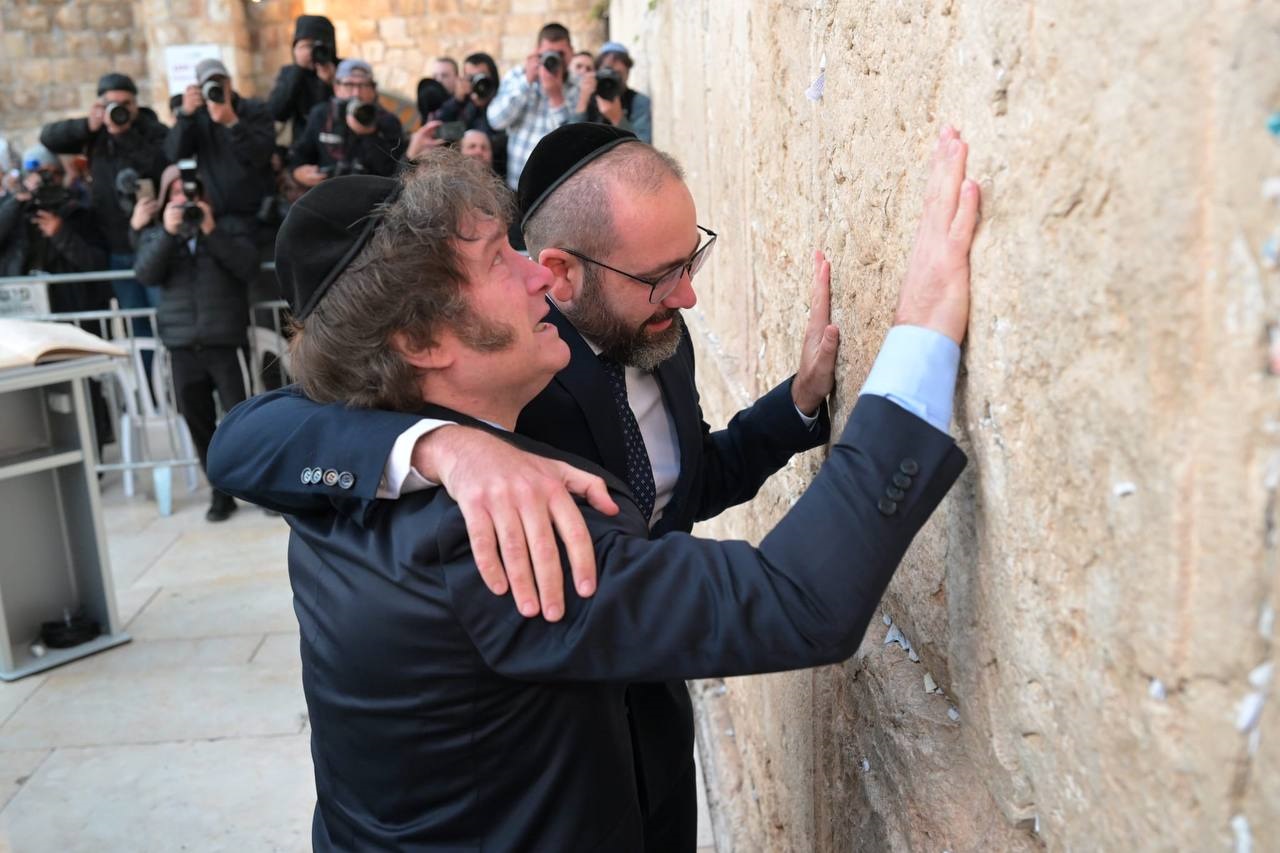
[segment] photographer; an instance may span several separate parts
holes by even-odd
[[[463,72],[455,87],[455,96],[446,102],[436,113],[436,117],[442,121],[461,121],[467,130],[483,131],[489,137],[493,155],[493,165],[498,174],[505,176],[506,162],[507,134],[492,127],[488,121],[487,108],[498,92],[499,76],[496,63],[489,54],[481,52],[468,55],[463,61]]]
[[[0,199],[0,276],[26,275],[33,272],[60,273],[84,272],[104,269],[107,262],[107,246],[86,204],[87,200],[64,188],[65,173],[59,159],[44,146],[34,146],[22,155],[23,176],[17,191]],[[51,310],[55,312],[98,310],[109,305],[110,291],[103,283],[85,283],[50,285],[49,292]]]
[[[262,198],[272,192],[270,162],[274,147],[274,125],[265,105],[257,99],[243,98],[234,90],[230,76],[222,62],[216,59],[204,59],[196,65],[197,83],[186,88],[175,125],[169,132],[165,148],[168,159],[173,162],[192,157],[197,158],[202,179],[212,205],[223,214],[253,216],[259,211]]]
[[[397,171],[405,141],[399,121],[390,113],[377,104],[377,90],[371,67],[361,59],[345,59],[338,65],[334,98],[313,108],[302,136],[290,151],[289,165],[295,181],[308,189],[331,177],[347,174],[369,174],[390,177]]]
[[[568,29],[558,23],[549,23],[539,31],[536,51],[528,56],[523,67],[513,68],[502,81],[498,93],[487,109],[488,122],[493,129],[506,131],[508,135],[506,175],[508,185],[514,189],[518,187],[520,175],[533,149],[541,139],[553,130],[571,121],[578,94],[577,84],[568,80],[568,66],[573,53]]]
[[[131,269],[134,261],[128,221],[139,192],[139,181],[149,181],[153,189],[166,164],[164,146],[167,130],[151,110],[138,107],[136,85],[127,75],[110,73],[100,79],[97,88],[99,98],[92,106],[87,118],[65,120],[46,125],[41,132],[40,143],[56,154],[86,154],[90,162],[92,213],[108,244],[108,267],[113,270]],[[112,282],[112,288],[122,308],[151,307],[156,303],[137,281],[130,279]],[[134,323],[135,334],[151,335],[150,323],[141,320]]]
[[[301,15],[296,20],[292,46],[293,64],[282,67],[267,101],[268,114],[276,121],[289,123],[291,130],[290,138],[294,143],[301,137],[311,110],[317,105],[327,102],[333,95],[336,61],[336,40],[333,24],[324,16]]]
[[[609,42],[604,45],[597,59],[594,73],[583,73],[574,120],[610,124],[634,133],[647,144],[652,142],[651,104],[648,96],[627,87],[630,71],[634,63],[625,46],[617,42]]]
[[[135,272],[141,282],[162,288],[157,320],[160,339],[171,352],[173,381],[179,410],[187,422],[203,468],[216,423],[215,390],[224,412],[246,398],[239,351],[247,346],[248,289],[258,266],[251,219],[216,215],[204,194],[193,163],[185,160],[182,168],[171,166],[164,172],[159,200],[136,212],[138,220],[159,214],[161,221],[146,226],[139,236]],[[212,522],[224,521],[237,508],[233,498],[215,489],[206,519]]]

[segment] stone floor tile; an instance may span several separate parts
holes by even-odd
[[[51,672],[47,680],[0,729],[0,750],[148,743],[202,739],[297,734],[307,716],[299,669],[294,666],[239,666],[183,667],[137,672]]]
[[[268,634],[254,654],[251,662],[256,665],[285,665],[300,666],[300,643],[299,634],[296,630],[292,632]]]
[[[309,850],[314,788],[306,734],[269,738],[239,738],[208,742],[60,749],[50,755],[0,814],[0,850],[6,843],[15,851],[58,851],[62,853],[100,853],[107,850],[140,853],[183,851],[239,853]]]
[[[44,683],[48,677],[48,673],[41,673],[10,682],[0,682],[0,725],[10,718]]]
[[[180,532],[161,526],[152,525],[135,532],[114,532],[107,534],[108,548],[113,580],[117,591],[128,589],[160,556],[178,540]]]
[[[0,809],[3,809],[37,769],[50,755],[52,751],[47,749],[25,750],[7,752],[0,752]]]
[[[125,589],[116,588],[117,617],[120,625],[125,627],[126,633],[130,623],[151,601],[160,591],[158,587],[140,585],[136,584]]]
[[[234,666],[246,663],[261,643],[261,638],[253,635],[183,639],[151,640],[137,640],[70,663],[51,672],[56,675],[81,674],[109,678],[143,672],[153,672],[168,668],[196,668],[216,666]]]
[[[220,578],[261,574],[276,574],[287,578],[287,532],[282,521],[261,516],[257,519],[240,519],[238,515],[221,524],[211,525],[201,521],[201,527],[184,530],[173,545],[139,576],[139,581],[149,585],[163,585],[190,583]]]
[[[136,639],[189,638],[224,635],[282,633],[298,630],[292,607],[292,595],[287,576],[282,565],[279,576],[238,577],[195,584],[165,586],[128,625],[128,632]]]

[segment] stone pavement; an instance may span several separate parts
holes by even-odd
[[[301,688],[297,630],[285,566],[287,528],[282,520],[245,505],[226,523],[210,526],[203,519],[209,492],[177,490],[173,515],[163,519],[148,500],[124,498],[114,478],[104,493],[105,517],[120,616],[134,642],[16,682],[0,684],[0,852],[29,853],[224,851],[307,851],[314,794],[306,708]],[[700,853],[714,850],[704,805],[700,811]]]

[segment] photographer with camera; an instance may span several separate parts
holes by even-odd
[[[56,154],[86,154],[89,159],[93,216],[106,239],[108,248],[108,267],[113,270],[132,269],[134,260],[128,221],[141,190],[144,194],[149,183],[152,192],[167,162],[164,151],[167,129],[150,109],[138,107],[136,84],[126,75],[111,72],[100,78],[97,88],[99,98],[91,107],[87,118],[71,119],[45,125],[40,136],[40,143]],[[154,307],[156,294],[149,294],[135,279],[112,281],[112,289],[122,308]],[[150,336],[150,322],[139,320],[133,324],[135,335]]]
[[[234,90],[229,73],[221,61],[207,57],[196,65],[197,83],[187,86],[175,125],[169,132],[165,147],[166,155],[172,162],[195,157],[210,201],[222,214],[253,216],[259,211],[262,198],[272,192],[271,158],[275,143],[274,125],[265,105],[257,99],[243,98]]]
[[[629,74],[634,62],[625,46],[617,42],[606,42],[596,61],[595,72],[583,73],[574,121],[610,124],[634,133],[646,143],[652,143],[651,103],[648,96],[631,89],[627,85]]]
[[[571,121],[578,96],[577,84],[569,79],[568,68],[573,52],[568,29],[557,23],[548,23],[539,31],[536,51],[528,56],[523,67],[512,68],[502,81],[496,96],[487,108],[488,122],[493,129],[506,131],[508,135],[506,175],[508,185],[514,189],[518,187],[520,175],[533,149],[541,139],[553,130]]]
[[[224,412],[245,399],[246,392],[241,370],[240,351],[247,347],[248,289],[257,271],[258,260],[253,237],[253,221],[244,217],[217,215],[205,195],[194,162],[188,160],[166,169],[162,178],[159,202],[148,206],[153,220],[139,234],[135,272],[139,280],[162,289],[158,313],[159,337],[171,353],[173,382],[179,411],[187,422],[203,468],[216,423],[215,390]],[[215,489],[205,519],[211,522],[224,521],[236,508],[234,498]],[[138,220],[146,216],[147,210],[138,210]]]
[[[295,143],[304,131],[309,114],[319,104],[326,103],[334,94],[333,84],[336,71],[336,39],[333,24],[326,16],[300,15],[296,20],[292,46],[293,64],[281,67],[266,104],[270,115],[276,121],[289,123],[291,129],[290,140]]]
[[[16,191],[0,200],[0,276],[26,275],[33,272],[66,273],[102,270],[107,262],[107,245],[87,205],[87,199],[65,188],[65,172],[58,158],[44,146],[37,145],[22,154],[22,177]],[[103,283],[52,284],[49,288],[50,308],[55,312],[98,310],[109,305],[110,291]]]
[[[369,174],[390,177],[396,173],[405,144],[401,126],[395,116],[377,104],[377,90],[371,66],[361,59],[344,59],[337,68],[334,99],[313,108],[302,136],[290,151],[289,165],[295,181],[308,188],[319,184],[328,178],[348,174]]]
[[[499,75],[496,63],[489,54],[481,52],[469,55],[464,59],[462,73],[455,85],[455,94],[436,111],[433,117],[443,122],[461,122],[465,131],[482,131],[489,137],[493,158],[493,165],[500,175],[505,176],[507,136],[505,132],[496,130],[490,125],[487,115],[487,108],[497,94],[499,86]]]

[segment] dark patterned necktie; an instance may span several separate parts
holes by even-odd
[[[647,523],[651,519],[656,498],[656,490],[651,463],[636,419],[628,400],[623,365],[603,355],[598,358],[606,373],[623,429],[624,446],[626,457],[626,479],[637,500],[638,505]]]

